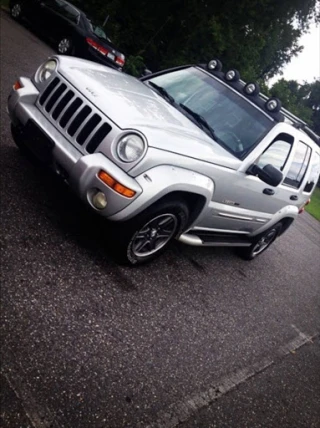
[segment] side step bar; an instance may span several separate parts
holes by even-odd
[[[204,240],[204,237],[200,238],[200,237],[193,234],[184,233],[177,239],[181,242],[188,245],[197,246],[215,246],[224,247],[222,246],[231,247],[248,247],[252,244],[249,240],[242,239],[239,237],[235,238],[234,236],[232,240],[223,241],[221,237],[212,235],[209,238],[207,234]]]

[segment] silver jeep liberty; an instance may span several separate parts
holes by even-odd
[[[318,179],[320,170],[320,139],[304,123],[282,108],[279,99],[261,96],[258,84],[251,82],[245,84],[235,69],[222,72],[222,63],[215,58],[206,65],[183,66],[145,76],[139,79],[95,63],[71,57],[54,56],[42,64],[31,79],[22,77],[15,83],[8,99],[8,109],[12,124],[12,134],[16,143],[24,152],[31,153],[62,177],[86,204],[102,216],[118,224],[117,245],[119,255],[131,264],[138,264],[154,258],[175,238],[186,244],[198,246],[234,246],[245,259],[252,259],[268,248],[273,241],[287,229],[309,201]]]

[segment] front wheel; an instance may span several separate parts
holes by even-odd
[[[17,3],[13,3],[10,9],[11,17],[18,21],[21,20],[22,16],[22,6],[20,2],[15,2]]]
[[[189,215],[188,206],[182,201],[177,200],[175,201],[166,201],[156,204],[134,219],[122,225],[118,229],[118,255],[122,261],[132,265],[138,265],[152,260],[160,255],[168,246],[171,241],[177,236],[181,234],[187,223]]]
[[[255,258],[269,248],[270,246],[280,234],[282,227],[282,223],[277,223],[269,229],[254,238],[251,245],[248,247],[238,248],[238,253],[243,259],[247,260],[251,260]]]

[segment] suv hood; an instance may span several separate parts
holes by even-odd
[[[89,61],[67,57],[59,57],[59,72],[80,91],[115,124],[122,129],[135,129],[143,132],[147,139],[150,147],[166,150],[176,153],[233,168],[239,166],[239,160],[213,140],[195,124],[144,83],[129,75]]]

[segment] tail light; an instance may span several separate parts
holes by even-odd
[[[110,53],[110,51],[98,43],[94,40],[90,38],[86,38],[87,43],[93,48],[102,54],[109,57],[115,61],[119,66],[123,67],[125,63],[125,57],[123,54],[119,54],[119,56],[117,56],[112,53]]]
[[[117,57],[116,58],[116,63],[122,67],[124,66],[125,62],[125,56],[122,54],[121,54]]]
[[[106,55],[109,53],[109,50],[104,47],[92,39],[90,38],[86,38],[87,43],[92,47],[101,53],[101,54]]]
[[[298,213],[301,214],[303,212],[304,212],[306,206],[310,204],[311,200],[310,197],[303,206],[299,209]]]

